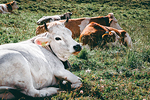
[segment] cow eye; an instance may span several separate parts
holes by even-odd
[[[61,40],[61,38],[57,37],[56,36],[55,40]]]

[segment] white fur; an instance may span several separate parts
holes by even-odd
[[[110,27],[116,28],[117,29],[122,30],[122,29],[118,23],[117,19],[115,18],[113,13],[108,13],[110,14],[113,21],[111,22]]]
[[[131,38],[127,32],[125,35],[128,36],[124,38],[124,40],[127,44],[128,47],[132,47],[132,42]]]
[[[86,18],[80,23],[82,24],[78,25],[80,28],[80,34],[84,29],[87,25],[88,25],[91,18]]]
[[[49,32],[44,33],[32,38],[32,39],[22,42],[18,43],[14,43],[2,45],[0,47],[0,86],[6,86],[6,90],[9,88],[13,88],[16,89],[16,87],[22,89],[21,92],[27,95],[34,97],[42,97],[49,96],[53,94],[57,93],[58,88],[52,87],[46,87],[56,85],[58,84],[59,80],[66,80],[72,83],[71,87],[73,88],[77,88],[78,87],[82,84],[79,77],[76,76],[69,71],[65,69],[63,63],[59,60],[67,60],[71,53],[75,52],[72,47],[78,43],[71,38],[71,32],[62,24],[55,25],[58,22],[52,22],[50,27],[49,25],[50,34]],[[58,58],[52,53],[38,44],[38,42],[48,42],[46,45],[50,44],[54,53],[60,58]],[[57,41],[55,40],[55,37],[59,37],[63,40]],[[5,89],[5,88],[0,88],[0,93]]]

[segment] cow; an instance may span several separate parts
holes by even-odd
[[[70,19],[69,21],[65,26],[72,31],[72,35],[73,39],[77,38],[81,35],[80,34],[87,25],[91,22],[95,22],[102,25],[113,27],[117,29],[122,29],[119,25],[116,18],[115,18],[113,13],[110,13],[106,16],[93,17],[89,18],[84,18]],[[40,34],[46,31],[44,27],[44,25],[40,25],[42,26],[38,26],[36,29],[36,35]],[[60,20],[60,22],[64,22],[66,20]],[[49,25],[49,23],[46,24]]]
[[[0,88],[1,98],[7,96],[11,96],[8,94],[9,95],[4,95],[6,90],[7,91],[11,90],[11,93],[16,90],[28,96],[33,97],[43,97],[52,95],[56,93],[60,89],[53,86],[57,86],[60,80],[64,80],[69,82],[73,84],[71,84],[71,88],[77,88],[81,86],[82,86],[82,82],[79,80],[82,78],[80,78],[64,68],[64,66],[62,62],[66,61],[71,54],[81,51],[82,48],[80,44],[75,41],[71,36],[72,34],[70,30],[65,27],[64,23],[58,22],[59,21],[54,21],[49,24],[47,32],[44,33],[36,36],[28,40],[22,42],[16,43],[12,43],[1,45],[0,46]]]
[[[101,45],[102,48],[105,44],[112,42],[110,43],[113,43],[114,45],[118,42],[122,42],[120,43],[127,47],[132,47],[132,43],[131,38],[128,33],[124,30],[120,30],[110,27],[104,26],[94,22],[90,22],[92,23],[88,24],[82,32],[79,38],[79,41],[82,42],[83,45],[86,45],[87,44],[92,48],[96,47],[97,45]]]
[[[7,13],[13,13],[13,10],[20,8],[18,7],[16,1],[14,1],[4,4],[0,4],[0,13],[4,13],[2,14]]]
[[[61,15],[48,16],[44,16],[37,21],[38,26],[39,25],[43,25],[46,21],[46,23],[53,21],[57,21],[63,19],[67,19],[67,18],[71,19],[72,12],[69,12],[65,13]]]

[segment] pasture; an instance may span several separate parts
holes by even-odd
[[[101,48],[97,47],[93,50],[89,50],[84,48],[77,56],[73,55],[68,59],[72,67],[67,70],[69,70],[76,75],[82,78],[83,86],[79,89],[71,90],[69,82],[62,88],[63,92],[59,92],[59,93],[50,97],[39,99],[46,100],[50,99],[55,100],[150,100],[150,9],[150,0],[56,0],[16,0],[18,5],[20,8],[14,11],[16,14],[0,14],[0,44],[13,43],[19,42],[30,38],[35,36],[35,31],[37,26],[36,21],[43,16],[48,16],[62,14],[68,12],[73,12],[72,18],[88,17],[101,16],[105,16],[109,13],[113,12],[119,24],[122,28],[128,32],[132,39],[133,45],[133,49],[126,48],[123,46],[119,47],[107,48]],[[12,0],[1,0],[0,3],[6,3]],[[19,99],[25,99],[24,97]],[[78,41],[78,39],[75,40]]]

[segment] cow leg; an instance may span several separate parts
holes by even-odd
[[[48,96],[55,94],[56,94],[59,89],[60,88],[52,87],[47,87],[49,88],[44,88],[40,90],[39,90],[41,95]],[[46,92],[46,94],[43,93]]]
[[[83,83],[79,80],[82,79],[73,74],[69,71],[64,69],[56,69],[56,71],[54,71],[54,74],[57,78],[66,80],[72,83],[71,88],[77,88],[81,86],[82,84]]]
[[[33,87],[29,89],[27,95],[34,97],[42,97],[49,96],[55,94],[56,94],[59,89],[59,88],[52,87],[44,88],[40,90],[38,90]]]
[[[13,94],[16,99],[17,97],[20,98],[21,96],[25,96],[23,94],[27,95],[27,96],[36,97],[42,97],[49,96],[55,94],[56,94],[59,89],[59,88],[52,87],[44,88],[40,90],[35,89],[33,86],[29,86],[32,84],[29,85],[25,87],[27,88],[20,90],[22,91],[17,90],[14,88],[6,86],[2,86],[0,87],[1,91],[6,91],[4,93],[10,92],[11,93],[4,95],[6,94],[2,94],[1,93],[0,98],[11,98],[9,99],[13,98]],[[24,93],[22,94],[20,93]]]
[[[22,93],[28,96],[35,97],[42,97],[49,96],[55,94],[56,94],[59,89],[60,88],[51,87],[45,88],[39,89],[41,90],[36,89],[33,85],[33,83],[31,79],[31,76],[26,74],[26,76],[21,76],[23,77],[28,80],[23,80],[19,79],[24,83],[20,83],[19,81],[14,82],[16,81],[12,82],[15,83],[15,84],[9,87],[7,87],[7,86],[2,88],[1,86],[0,90],[2,91],[3,90],[7,90],[13,94],[15,97],[15,95],[17,92],[17,91]],[[12,84],[11,82],[10,84]]]

